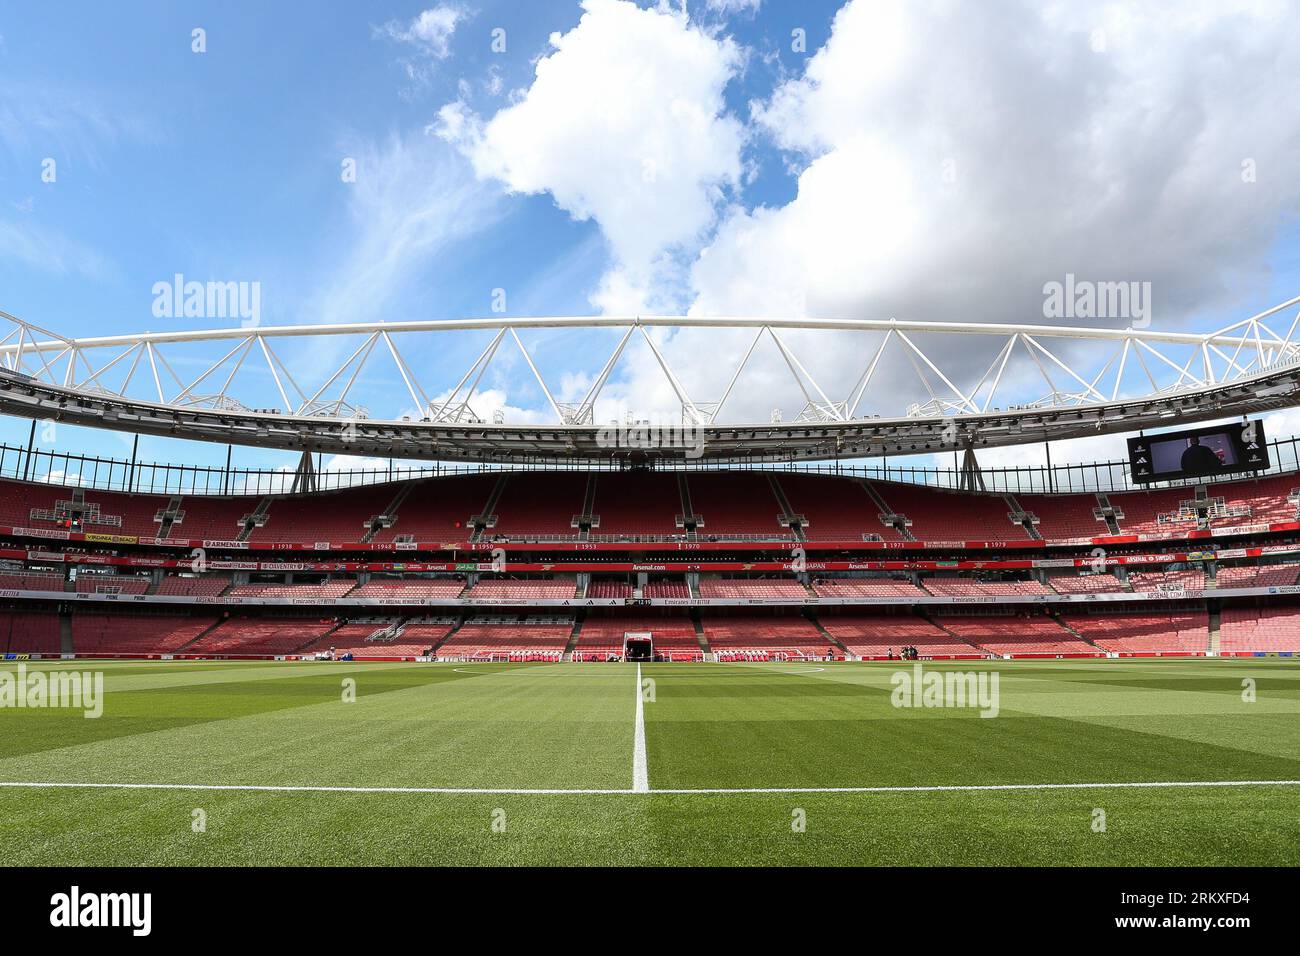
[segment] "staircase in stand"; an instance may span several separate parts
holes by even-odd
[[[1075,637],[1094,648],[1105,653],[1105,649],[1096,644],[1094,641],[1072,627],[1061,618],[1058,611],[1049,608],[1048,613],[1060,627]]]
[[[339,630],[344,624],[340,621],[321,634],[308,639],[288,652],[290,654],[298,654],[313,644],[329,636]]]
[[[269,519],[269,509],[274,500],[275,496],[267,495],[260,500],[256,509],[251,513],[242,517],[241,522],[243,526],[236,538],[237,541],[243,542],[248,541],[253,531],[258,527],[264,526]]]
[[[402,484],[400,489],[381,514],[374,516],[367,520],[368,529],[361,539],[361,543],[370,543],[379,531],[391,527],[397,523],[397,516],[398,510],[414,488],[414,484],[410,481]]]
[[[1030,536],[1030,540],[1043,540],[1042,534],[1038,531],[1037,524],[1039,520],[1038,516],[1031,512],[1026,511],[1019,503],[1013,494],[1005,492],[1002,496],[1009,508],[1008,517],[1012,523],[1024,529]]]
[[[824,627],[818,619],[812,609],[805,609],[805,616],[817,629],[828,642],[844,654],[846,660],[852,660],[853,656],[847,647]]]
[[[472,543],[483,540],[483,535],[494,527],[497,523],[496,506],[503,494],[507,484],[508,476],[502,473],[498,478],[481,513],[470,516],[469,522],[473,530],[469,539]]]
[[[581,513],[571,517],[571,527],[578,530],[578,539],[582,541],[589,540],[592,529],[599,527],[600,519],[594,512],[598,475],[593,472],[587,476]]]
[[[779,523],[788,528],[794,535],[796,540],[803,541],[807,540],[805,528],[808,523],[805,515],[795,513],[776,475],[768,475],[767,480],[781,509],[777,519]]]
[[[711,658],[713,653],[710,646],[697,609],[691,609],[690,614],[695,631],[697,642],[703,654],[706,655],[706,660]]]
[[[172,654],[179,654],[184,652],[214,631],[225,622],[228,618],[219,618],[193,638],[174,650]]]
[[[705,526],[704,516],[695,513],[693,507],[688,481],[685,473],[679,473],[676,478],[682,512],[675,516],[675,523],[677,527],[688,533],[696,533]]]
[[[1099,521],[1105,521],[1109,534],[1121,534],[1121,529],[1117,521],[1125,516],[1123,510],[1110,504],[1108,495],[1099,492],[1095,494],[1099,506],[1093,510],[1094,517]]]
[[[915,537],[910,530],[911,520],[906,515],[894,512],[882,496],[866,478],[855,479],[865,490],[879,510],[878,518],[884,526],[892,528],[906,541],[916,541]]]
[[[943,617],[939,615],[934,615],[922,610],[921,615],[924,619],[953,639],[955,642],[968,645],[982,654],[990,656],[996,656],[993,652],[952,631],[942,624]]]
[[[561,662],[569,662],[573,660],[573,656],[578,642],[582,626],[582,622],[575,619],[568,641],[562,653],[561,658]]]
[[[439,639],[427,650],[428,656],[436,656],[437,651],[471,619],[467,616],[461,618]]]

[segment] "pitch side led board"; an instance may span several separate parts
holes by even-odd
[[[1226,425],[1207,426],[1150,436],[1143,435],[1127,439],[1132,482],[1139,483],[1210,477],[1262,471],[1271,465],[1262,422],[1257,419]]]

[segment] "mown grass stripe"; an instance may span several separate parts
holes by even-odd
[[[1300,786],[1300,780],[1230,780],[1222,781],[1085,782],[1077,783],[832,787],[613,789],[405,787],[375,786],[204,784],[93,782],[37,782],[15,781],[0,782],[0,788],[27,789],[93,789],[331,793],[380,794],[533,795],[634,795],[638,794],[685,795],[816,794],[970,792],[1119,789]]]

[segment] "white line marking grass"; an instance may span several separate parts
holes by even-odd
[[[649,792],[648,767],[646,749],[644,717],[644,697],[640,664],[638,662],[636,677],[635,720],[633,750],[633,780],[632,791],[640,793]]]
[[[1108,789],[1146,789],[1232,787],[1300,786],[1300,780],[1229,780],[1219,781],[1101,782],[1026,784],[901,786],[749,788],[581,789],[541,788],[485,788],[212,784],[85,782],[0,782],[0,788],[21,789],[93,789],[321,793],[464,795],[725,795],[974,792],[997,792]]]

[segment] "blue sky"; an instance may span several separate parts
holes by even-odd
[[[349,188],[339,180],[341,160],[380,150],[394,137],[418,137],[440,105],[457,97],[458,82],[499,68],[507,89],[526,85],[551,32],[573,29],[582,11],[572,0],[522,3],[478,2],[449,41],[450,57],[430,64],[419,82],[408,79],[402,61],[421,55],[382,33],[387,23],[406,24],[428,4],[217,3],[180,6],[170,3],[72,4],[74,11],[9,10],[0,21],[0,72],[5,86],[4,149],[0,156],[6,220],[24,223],[65,251],[59,263],[43,270],[11,253],[1,260],[6,309],[70,335],[150,329],[151,285],[177,271],[194,278],[261,277],[267,324],[310,323],[321,282],[351,254],[355,231],[349,216]],[[596,223],[574,221],[543,194],[504,204],[475,231],[474,240],[419,268],[394,301],[357,319],[455,317],[487,313],[491,288],[516,288],[538,314],[593,311],[587,297],[606,260]],[[747,188],[755,203],[789,197],[793,182],[772,148],[753,150],[763,174]],[[729,106],[736,110],[771,91],[778,67],[758,64],[725,90]],[[771,30],[790,18],[768,10],[763,19],[736,17],[728,29],[757,48],[772,47]],[[826,37],[835,3],[799,5],[814,44]],[[50,186],[39,179],[44,158],[56,158],[58,181]],[[490,30],[507,30],[508,53],[490,52]],[[207,31],[207,53],[191,52],[191,29]],[[548,282],[557,263],[565,264],[570,283]]]
[[[153,284],[172,278],[259,283],[262,324],[450,318],[490,314],[493,289],[507,290],[509,315],[598,314],[602,311],[786,312],[996,319],[1032,314],[1043,279],[1065,273],[1152,280],[1167,302],[1166,326],[1210,328],[1295,294],[1299,257],[1294,110],[1278,109],[1297,72],[1283,42],[1295,18],[1275,10],[1118,18],[1102,3],[1053,21],[1031,5],[974,5],[696,0],[685,18],[677,5],[625,0],[424,3],[146,3],[11,7],[0,14],[0,308],[69,336],[208,327],[213,321],[152,315]],[[571,333],[531,337],[542,371],[577,393],[605,356]],[[488,384],[511,414],[539,414],[545,404],[517,358],[504,357]],[[144,440],[143,456],[221,462],[225,448]],[[483,342],[472,338],[411,357],[423,367],[467,365]],[[67,428],[58,440],[80,449],[121,455],[122,438]],[[915,168],[955,156],[956,188],[918,187]],[[665,147],[662,179],[636,175],[647,161],[641,136]],[[356,393],[385,418],[390,388],[382,376]],[[614,388],[621,409],[653,388],[631,374]],[[1,421],[0,439],[25,442],[28,422]],[[243,464],[282,464],[287,456],[241,449]],[[304,373],[338,354],[306,351],[293,360]],[[1258,163],[1258,179],[1241,189],[1240,164]],[[650,76],[653,89],[599,89]],[[342,180],[344,161],[356,160],[357,182]],[[646,118],[629,128],[618,103]],[[205,52],[193,51],[195,28],[204,30]],[[792,50],[792,30],[804,31],[805,48]],[[613,48],[625,75],[601,58]]]

